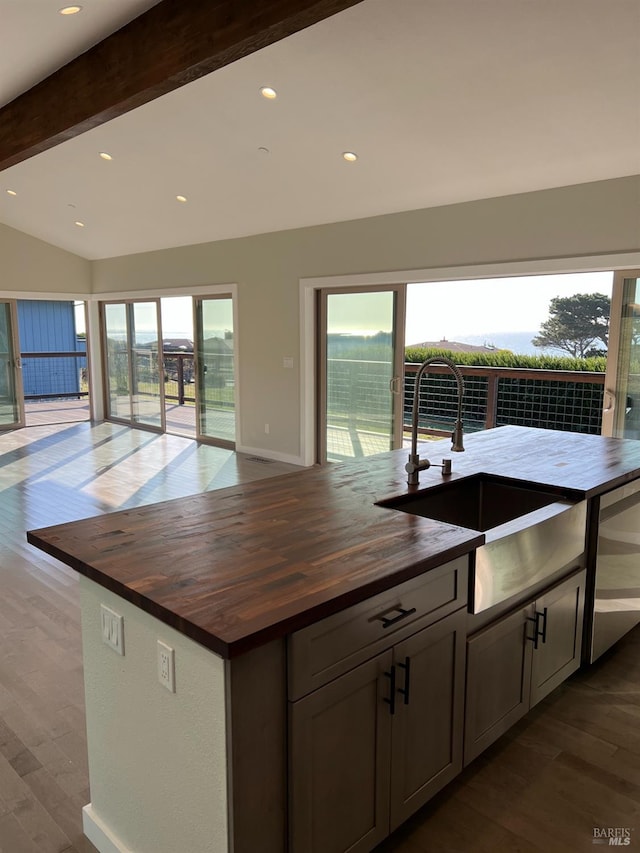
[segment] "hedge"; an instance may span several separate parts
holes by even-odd
[[[422,363],[425,359],[437,356],[446,356],[459,365],[534,369],[597,372],[606,372],[606,357],[574,358],[569,356],[531,355],[515,354],[508,350],[499,350],[489,353],[474,352],[464,353],[443,349],[431,348],[408,347],[405,351],[405,362],[412,363]]]

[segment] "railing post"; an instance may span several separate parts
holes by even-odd
[[[498,389],[499,376],[494,373],[490,373],[487,377],[487,392],[486,415],[485,428],[488,429],[495,427],[497,415]]]
[[[181,352],[177,357],[177,371],[178,393],[178,404],[183,406],[185,401],[184,386],[184,378],[183,355]]]

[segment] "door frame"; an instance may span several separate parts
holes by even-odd
[[[378,273],[356,273],[316,277],[304,277],[299,279],[300,333],[300,455],[298,465],[313,466],[315,458],[315,433],[316,411],[315,376],[315,291],[321,288],[338,288],[362,285],[374,286],[380,284],[415,283],[537,275],[626,270],[640,267],[640,250],[602,254],[548,258],[520,261],[506,261],[426,268],[397,269]]]
[[[232,450],[236,450],[238,445],[239,423],[238,411],[239,397],[239,381],[237,342],[237,301],[233,289],[225,291],[214,292],[210,291],[202,294],[192,294],[193,322],[194,348],[195,402],[196,437],[197,441]],[[234,428],[235,440],[231,441],[202,434],[200,426],[200,361],[198,341],[201,318],[199,311],[199,304],[207,300],[220,300],[229,298],[231,302],[233,326],[233,361],[234,383]]]
[[[98,302],[102,372],[103,377],[102,390],[103,404],[105,420],[158,434],[164,434],[166,430],[166,411],[163,380],[164,370],[162,352],[160,348],[163,339],[160,297],[147,297],[141,298],[105,299]],[[109,394],[109,370],[107,348],[106,322],[105,307],[109,305],[124,305],[126,310],[126,323],[127,345],[129,351],[128,368],[129,398],[131,415],[133,412],[132,404],[133,394],[133,367],[131,355],[131,310],[132,306],[143,302],[156,304],[156,312],[159,350],[158,354],[160,379],[160,427],[134,420],[133,416],[128,419],[115,417],[110,413]]]
[[[640,280],[640,268],[614,271],[611,302],[609,330],[609,340],[605,380],[601,431],[602,435],[612,437],[616,435],[618,431],[619,408],[618,400],[621,396],[619,366],[622,344],[624,299],[625,280]]]
[[[24,396],[22,378],[22,368],[17,309],[17,299],[0,297],[0,303],[8,306],[11,336],[9,341],[10,349],[7,354],[10,358],[12,368],[16,411],[17,419],[10,424],[0,425],[0,432],[8,431],[25,427],[25,415]]]
[[[316,328],[315,332],[316,346],[316,369],[315,373],[316,403],[316,427],[315,448],[316,464],[327,464],[327,418],[326,414],[327,402],[327,372],[326,365],[327,347],[326,334],[328,298],[334,295],[359,294],[387,292],[394,293],[393,310],[393,356],[392,385],[399,377],[401,387],[404,380],[404,349],[406,294],[406,283],[396,283],[387,285],[321,288],[316,291]],[[389,391],[392,401],[392,426],[391,449],[401,449],[403,440],[403,398],[402,391],[395,391],[390,387]]]

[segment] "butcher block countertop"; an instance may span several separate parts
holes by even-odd
[[[227,659],[300,628],[475,549],[484,542],[483,534],[375,505],[377,500],[407,493],[404,449],[352,462],[313,468],[253,483],[27,532],[27,541]],[[576,499],[589,498],[640,476],[640,442],[521,427],[508,426],[465,436],[466,453],[449,453],[450,441],[420,443],[421,454],[438,463],[445,456],[452,458],[453,472],[447,481],[483,471],[557,489]],[[421,472],[419,491],[444,482],[440,467]]]

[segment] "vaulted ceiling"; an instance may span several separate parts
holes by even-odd
[[[79,14],[62,17],[52,0],[0,0],[0,165],[0,221],[87,258],[99,258],[624,176],[640,172],[640,75],[636,72],[640,41],[640,0],[297,0],[201,3],[197,0],[82,0]],[[259,93],[262,86],[273,86],[278,97],[269,101]],[[358,154],[355,163],[342,159],[347,150]]]

